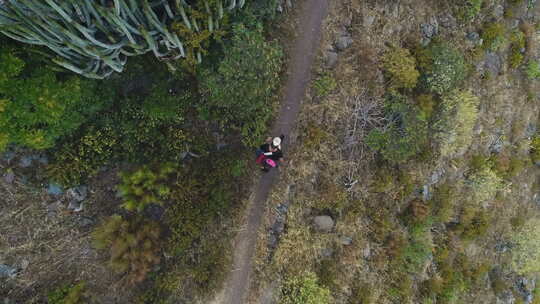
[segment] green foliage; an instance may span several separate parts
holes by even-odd
[[[332,299],[330,292],[327,288],[322,287],[319,285],[317,276],[313,273],[307,273],[301,276],[295,276],[288,279],[282,286],[280,304],[327,304],[331,303]]]
[[[407,48],[395,47],[386,52],[382,59],[383,67],[387,74],[391,82],[390,86],[394,88],[414,88],[420,75],[416,68],[416,61]]]
[[[533,60],[529,60],[528,64],[527,64],[525,72],[526,72],[527,77],[531,80],[535,80],[540,78],[540,62]]]
[[[517,273],[524,275],[536,273],[540,272],[540,219],[536,218],[531,218],[521,227],[522,228],[511,237],[514,244],[512,251],[512,266]]]
[[[496,194],[502,187],[502,180],[489,165],[484,165],[479,168],[472,171],[467,178],[466,183],[467,186],[470,191],[470,195],[469,199],[471,202],[485,204],[494,199]]]
[[[225,15],[224,5],[230,9],[243,6],[244,1],[237,2],[233,0],[198,1],[191,5],[184,1],[177,1],[175,5],[170,5],[167,1],[153,4],[147,1],[128,1],[124,0],[106,1],[87,1],[79,3],[71,1],[51,1],[40,3],[29,2],[19,3],[6,3],[0,7],[0,11],[3,17],[0,21],[0,32],[20,42],[46,46],[58,56],[52,60],[65,68],[88,77],[97,78],[108,77],[113,71],[122,72],[128,57],[152,52],[160,60],[171,60],[196,57],[199,62],[204,49],[198,48],[204,38],[219,32],[221,21]],[[184,30],[171,31],[168,25],[176,20],[176,28],[181,26]]]
[[[203,70],[199,75],[200,87],[203,97],[203,103],[199,105],[199,113],[202,118],[219,122],[222,127],[240,131],[243,137],[243,142],[249,146],[254,146],[263,135],[266,129],[266,124],[273,111],[273,99],[275,91],[279,83],[279,73],[281,69],[282,51],[278,44],[274,42],[265,42],[261,26],[250,29],[241,24],[233,26],[233,36],[230,42],[225,45],[223,58],[219,64],[216,71],[208,68]]]
[[[530,156],[533,163],[537,163],[540,162],[540,135],[535,135],[531,141]]]
[[[48,304],[75,304],[84,303],[85,293],[85,282],[81,282],[76,284],[60,286],[47,294],[47,300]]]
[[[506,39],[506,31],[504,25],[496,22],[491,22],[493,23],[488,23],[484,25],[481,36],[483,40],[483,48],[492,51],[496,51],[505,43]]]
[[[430,120],[435,109],[436,103],[432,94],[421,94],[417,96],[416,97],[416,104],[417,104],[420,111],[420,115],[427,121],[429,121]]]
[[[145,165],[130,173],[121,173],[122,181],[118,187],[122,196],[124,201],[122,205],[125,209],[131,211],[135,210],[139,212],[143,211],[147,205],[154,203],[160,205],[169,197],[171,190],[167,183],[176,168],[174,164],[170,163],[161,163],[163,164],[153,166]]]
[[[473,129],[477,119],[479,99],[470,92],[455,90],[442,98],[440,105],[440,112],[438,117],[438,121],[434,124],[434,129],[437,130],[435,137],[439,145],[439,150],[442,157],[451,157],[461,152],[471,144],[473,136]]]
[[[101,101],[96,99],[92,93],[93,85],[89,82],[73,77],[61,79],[53,72],[41,66],[28,66],[25,72],[26,65],[13,48],[3,47],[0,50],[0,58],[2,63],[0,70],[0,150],[4,149],[7,144],[11,143],[37,149],[45,149],[53,146],[58,138],[71,133],[87,119],[89,115],[98,110],[102,105]]]
[[[329,136],[328,132],[325,131],[322,126],[318,125],[314,123],[309,123],[306,130],[304,134],[305,134],[304,145],[306,150],[317,150],[320,146]]]
[[[402,256],[405,270],[412,273],[417,273],[421,271],[427,260],[431,257],[434,246],[430,229],[431,229],[432,219],[428,219],[423,222],[419,222],[411,226],[409,234],[410,239],[408,245],[405,249]]]
[[[435,189],[433,197],[431,202],[433,205],[434,213],[437,220],[444,223],[449,222],[453,217],[455,212],[454,209],[455,200],[454,199],[454,190],[449,183],[445,183],[440,185]]]
[[[470,21],[480,13],[484,0],[457,0],[456,3],[457,16],[461,21],[466,22]]]
[[[130,283],[136,283],[143,280],[153,265],[159,263],[160,241],[161,229],[159,225],[155,222],[147,220],[139,216],[127,220],[118,215],[113,215],[106,220],[102,225],[95,229],[92,235],[94,240],[94,246],[98,249],[107,249],[110,253],[110,265],[112,269],[118,272],[127,274],[127,278]]]
[[[430,92],[441,94],[453,89],[466,77],[467,70],[464,58],[461,52],[445,43],[436,42],[423,49],[417,50],[417,59],[421,74],[421,81],[424,87]]]
[[[523,62],[524,58],[522,51],[526,46],[526,38],[524,33],[520,30],[515,30],[512,34],[510,38],[511,42],[511,47],[510,51],[509,60],[510,67],[514,68],[518,68]]]
[[[370,132],[366,139],[367,145],[372,149],[380,152],[385,159],[393,163],[401,163],[406,161],[419,153],[427,147],[428,123],[423,115],[418,115],[418,109],[413,105],[407,102],[406,97],[394,92],[389,94],[386,99],[385,110],[390,123],[385,129],[375,129]]]
[[[337,83],[331,73],[327,72],[319,76],[313,83],[313,87],[315,94],[319,97],[324,97],[328,95],[337,88]]]

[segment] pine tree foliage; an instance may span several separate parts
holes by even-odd
[[[160,204],[169,196],[171,190],[167,184],[167,181],[171,175],[171,174],[175,172],[175,166],[169,163],[165,163],[155,168],[148,166],[144,166],[131,173],[121,173],[122,181],[119,189],[124,199],[123,207],[130,211],[136,210],[140,212],[149,204],[153,203]]]
[[[127,274],[127,278],[130,283],[136,283],[142,281],[153,265],[159,263],[160,241],[161,229],[159,225],[155,222],[147,220],[139,216],[128,220],[124,219],[119,215],[114,215],[109,218],[99,227],[93,232],[94,246],[98,249],[108,249],[110,253],[110,266],[117,272]]]
[[[88,77],[101,79],[106,77],[115,71],[120,73],[123,69],[128,57],[151,52],[158,58],[164,60],[176,60],[187,56],[182,38],[187,33],[197,33],[207,37],[220,28],[220,20],[224,17],[225,11],[243,7],[245,0],[207,0],[197,1],[175,0],[7,0],[0,3],[0,32],[20,42],[46,46],[59,56],[52,61],[70,70]],[[171,30],[173,24],[181,24],[185,32]],[[196,50],[197,61],[201,61],[201,50]]]

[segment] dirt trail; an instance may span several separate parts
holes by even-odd
[[[297,26],[298,35],[295,42],[290,59],[288,70],[288,77],[285,88],[284,97],[279,115],[272,131],[273,135],[282,134],[288,135],[294,126],[307,86],[310,81],[312,63],[319,46],[322,22],[326,14],[328,6],[327,0],[306,0],[303,4]],[[219,304],[241,304],[246,303],[246,299],[250,285],[250,278],[252,271],[253,258],[259,229],[270,189],[277,174],[276,170],[261,177],[247,211],[246,223],[236,237],[234,246],[233,269],[226,280],[224,289],[212,303]]]

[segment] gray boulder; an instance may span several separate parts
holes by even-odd
[[[337,63],[338,59],[338,55],[336,52],[332,51],[327,51],[325,55],[325,66],[330,69],[335,67]]]
[[[7,172],[3,175],[3,177],[4,181],[9,184],[13,183],[13,182],[15,178],[15,174],[11,171]]]
[[[334,221],[331,217],[326,215],[321,215],[323,216],[316,216],[313,220],[313,222],[315,229],[321,232],[329,232],[333,229],[334,225]]]
[[[18,271],[19,270],[15,268],[4,264],[0,264],[0,278],[13,278],[17,276]]]
[[[66,191],[67,195],[72,199],[75,201],[80,202],[86,199],[88,191],[88,187],[86,186],[76,186],[78,187],[71,188]]]
[[[349,47],[353,42],[353,40],[350,36],[346,35],[347,36],[342,36],[336,40],[336,48],[340,51],[342,51]]]

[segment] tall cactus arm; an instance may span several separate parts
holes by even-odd
[[[56,4],[54,0],[45,0],[46,2],[47,3],[55,10],[67,21],[71,23],[73,21],[71,17],[58,5]]]

